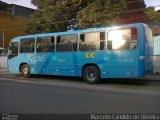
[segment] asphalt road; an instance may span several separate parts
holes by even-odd
[[[4,74],[6,75],[0,75],[0,113],[35,114],[78,114],[105,113],[160,113],[160,82],[152,81],[138,80],[108,79],[104,79],[103,82],[97,85],[90,85],[84,82],[81,78],[69,77],[44,76],[34,76],[33,78],[25,79],[17,75],[10,75]]]

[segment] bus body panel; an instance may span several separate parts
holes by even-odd
[[[144,30],[145,34],[144,32],[145,36],[145,74],[149,74],[153,73],[153,45],[152,32],[150,28],[147,26],[145,25],[143,26],[145,31]]]
[[[8,65],[7,70],[11,73],[19,73],[19,67],[20,63],[18,62],[16,62],[18,61],[16,60],[21,61],[19,60],[18,59],[19,56],[17,56],[16,58],[15,56],[12,60],[8,60],[7,63],[8,64],[7,67]]]
[[[139,53],[138,57],[139,65],[138,64],[139,70],[139,75],[137,76],[141,77],[145,75],[145,38],[144,33],[145,35],[144,31],[143,26],[139,26],[138,28],[140,29],[138,29],[139,37],[138,43],[139,47]]]
[[[78,62],[81,69],[80,70],[82,70],[82,67],[86,64],[92,64],[90,63],[97,65],[100,69],[101,77],[104,78],[117,78],[130,77],[134,77],[138,76],[138,69],[136,69],[138,65],[137,58],[138,60],[138,54],[137,50],[135,50],[131,52],[129,51],[124,52],[118,51],[101,51],[89,52],[79,53],[78,60],[79,60]],[[95,58],[86,58],[86,54],[92,55],[93,53],[94,57]],[[79,71],[81,72],[83,71]]]
[[[40,53],[36,56],[34,56],[38,58],[38,56],[40,60],[34,63],[34,66],[38,67],[32,71],[36,70],[35,71],[35,73],[38,74],[56,75],[73,76],[78,76],[78,63],[76,61],[76,52],[68,52],[70,53],[65,54],[67,53],[46,53],[45,55]]]
[[[131,77],[137,77],[138,75],[138,68],[137,70],[138,63],[134,56],[138,56],[136,50],[135,51],[129,52],[117,52],[103,51],[99,52],[97,51],[89,53],[87,52],[81,52],[75,53],[77,52],[61,53],[49,53],[45,54],[41,53],[37,54],[36,53],[30,54],[22,54],[14,58],[9,62],[10,66],[12,65],[12,69],[11,67],[9,67],[9,71],[14,73],[19,72],[20,68],[20,65],[25,63],[29,65],[30,66],[31,74],[35,74],[54,75],[75,76],[81,76],[82,74],[82,69],[85,64],[90,64],[92,63],[96,65],[100,68],[102,78],[121,78],[126,77],[124,78]],[[95,58],[86,58],[86,54],[93,54]]]

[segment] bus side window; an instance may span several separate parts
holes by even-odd
[[[20,52],[23,53],[33,53],[34,52],[35,44],[35,38],[23,38],[25,39],[21,39],[20,44],[21,48],[20,46]]]
[[[109,31],[108,34],[107,49],[112,50],[129,50],[134,49],[136,48],[138,43],[137,40],[138,42],[137,38],[138,40],[137,29],[135,28],[123,28],[125,29],[111,30]]]
[[[42,37],[39,37],[37,38],[36,49],[37,52],[42,52],[43,48],[42,49],[43,42],[43,38]]]
[[[76,34],[72,34],[70,35],[62,35],[57,37],[57,41],[56,48],[57,51],[76,51],[77,49],[77,40],[78,36]]]
[[[104,49],[105,37],[105,32],[90,32],[82,34],[80,36],[80,45],[79,47],[80,51],[91,51],[98,50],[102,50]]]
[[[88,47],[85,42],[85,34],[81,34],[80,37],[80,43],[79,47],[80,51],[88,51],[89,50]]]
[[[37,52],[53,52],[54,50],[54,40],[55,40],[54,36],[50,37],[46,36],[47,37],[39,37],[37,38],[36,49]]]
[[[80,42],[84,42],[85,34],[81,34],[80,37]]]
[[[55,37],[51,37],[51,44],[55,44]]]
[[[72,47],[72,51],[76,51],[77,49],[77,35],[71,35],[69,40],[68,41],[69,45]]]
[[[106,36],[105,32],[100,32],[100,50],[103,50],[105,46],[105,41],[106,39],[105,34]]]
[[[57,42],[59,45],[60,41],[60,36],[57,36]]]
[[[138,43],[138,33],[136,28],[131,28],[131,36],[130,45],[130,49],[135,49],[137,47]]]
[[[37,52],[41,52],[42,51],[42,47],[41,44],[38,43],[36,49]]]

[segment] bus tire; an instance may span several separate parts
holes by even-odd
[[[28,64],[24,64],[21,68],[21,75],[25,78],[29,78],[31,76],[30,72],[30,68]]]
[[[92,84],[96,84],[100,82],[101,76],[100,78],[100,73],[99,69],[95,66],[90,66],[86,67],[83,71],[83,78],[87,83]]]

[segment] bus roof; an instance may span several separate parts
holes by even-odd
[[[147,24],[141,23],[135,23],[133,24],[129,24],[117,25],[104,27],[100,27],[90,28],[78,30],[71,30],[63,32],[46,33],[39,34],[29,35],[16,37],[11,40],[11,42],[17,42],[21,39],[28,38],[40,37],[51,36],[63,35],[72,34],[77,34],[87,32],[99,31],[103,31],[109,29],[118,29],[119,27],[123,28],[124,27],[139,26],[143,26]]]

